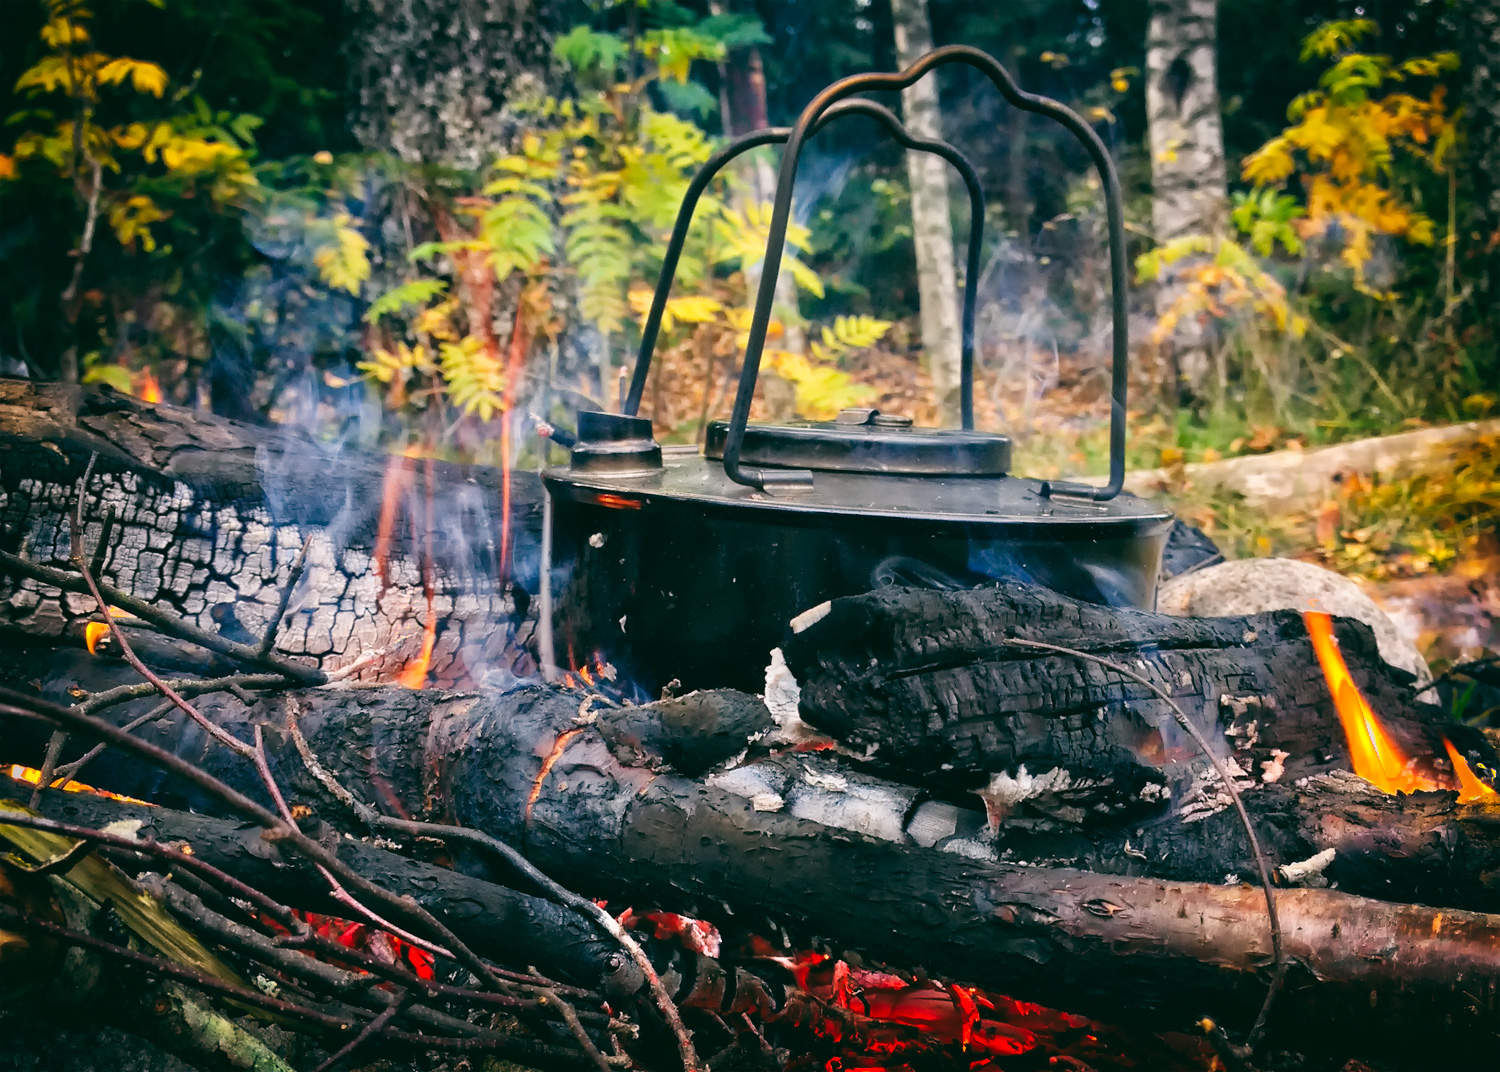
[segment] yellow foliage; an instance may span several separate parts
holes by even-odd
[[[341,213],[332,220],[332,233],[328,241],[314,251],[313,261],[322,278],[329,286],[346,290],[357,297],[361,284],[370,277],[371,267],[368,258],[369,243],[358,230],[349,225],[351,217]]]
[[[446,384],[449,398],[465,414],[477,414],[480,420],[485,421],[504,409],[505,368],[498,355],[491,352],[482,341],[471,334],[455,342],[445,342],[440,347],[442,376]]]
[[[426,348],[420,344],[409,348],[405,343],[397,342],[395,352],[377,347],[371,358],[357,363],[357,368],[369,379],[388,385],[397,379],[404,380],[411,371],[430,372],[437,371]]]
[[[16,166],[14,158],[5,154],[0,154],[0,180],[11,179],[16,176]]]
[[[874,398],[876,393],[872,387],[855,381],[850,374],[833,366],[816,363],[801,354],[780,350],[766,352],[765,357],[771,368],[795,385],[795,409],[803,416],[814,420],[831,419],[842,409],[866,404]]]
[[[142,195],[133,195],[113,204],[109,211],[109,222],[121,245],[128,248],[132,247],[136,239],[140,239],[143,250],[150,252],[156,248],[156,243],[148,225],[168,218],[169,214],[163,210],[149,197]]]
[[[1400,197],[1391,184],[1391,167],[1399,151],[1441,173],[1457,132],[1440,84],[1424,98],[1407,92],[1391,92],[1377,99],[1370,94],[1388,83],[1435,76],[1458,65],[1453,53],[1438,53],[1395,64],[1389,57],[1351,51],[1359,39],[1379,31],[1372,20],[1360,19],[1323,24],[1304,40],[1303,59],[1323,57],[1335,60],[1320,79],[1320,88],[1299,95],[1288,109],[1289,127],[1243,160],[1241,176],[1259,187],[1276,187],[1303,170],[1307,213],[1295,225],[1303,239],[1328,235],[1336,225],[1344,240],[1340,258],[1353,272],[1356,286],[1365,290],[1364,270],[1373,252],[1374,236],[1391,236],[1422,245],[1435,239],[1433,221]]]

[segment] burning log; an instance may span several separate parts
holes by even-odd
[[[506,474],[414,458],[392,459],[331,447],[285,429],[251,426],[174,407],[148,405],[101,387],[80,388],[0,379],[0,549],[45,566],[65,562],[68,535],[64,520],[90,453],[97,451],[96,492],[85,505],[87,536],[98,547],[92,572],[142,601],[169,603],[194,626],[255,646],[275,619],[278,625],[271,649],[329,673],[352,666],[367,680],[392,680],[405,670],[409,685],[447,685],[529,665],[514,642],[513,620],[523,619],[536,584],[533,554],[540,525],[540,487],[532,473],[509,473],[511,511],[501,510]],[[86,593],[56,593],[41,578],[0,570],[0,631],[83,643],[94,608]],[[293,586],[284,584],[304,550],[307,559]],[[512,562],[525,566],[511,592]],[[292,600],[277,612],[282,593]]]
[[[898,809],[891,841],[860,816],[856,799],[873,801],[879,784],[830,752],[798,753],[693,779],[671,769],[647,742],[664,725],[697,769],[729,759],[771,721],[750,702],[709,699],[688,719],[677,709],[605,709],[576,692],[532,688],[498,696],[318,691],[297,693],[298,724],[319,764],[353,794],[393,812],[457,822],[520,843],[534,862],[592,895],[660,903],[719,922],[731,940],[763,920],[897,963],[919,964],[954,977],[1007,988],[1024,978],[1029,996],[1096,1013],[1181,1024],[1209,1007],[1223,1017],[1246,1016],[1260,998],[1269,951],[1261,892],[1245,886],[1174,881],[989,862],[916,844]],[[1368,1015],[1359,1028],[1383,1036],[1454,1017],[1445,1044],[1462,1047],[1490,1044],[1483,989],[1500,977],[1500,923],[1481,913],[1397,905],[1327,890],[1298,889],[1279,895],[1287,948],[1296,966],[1272,1024],[1280,1038],[1315,1045],[1329,1005],[1350,1001],[1346,1016]],[[225,697],[201,701],[203,712],[235,733],[261,724],[278,777],[293,795],[331,816],[341,807],[301,758],[288,728],[284,697],[249,707]],[[1466,822],[1446,794],[1425,794],[1384,804],[1344,800],[1399,827],[1411,808],[1429,824],[1410,838],[1421,842],[1444,822],[1478,841],[1488,841],[1482,817]],[[751,796],[734,772],[779,763],[795,768],[806,792],[789,781]],[[186,726],[162,726],[151,736],[197,755]],[[94,775],[119,789],[130,786],[131,766],[106,767],[107,752]],[[1327,807],[1337,790],[1323,780],[1295,807]],[[918,791],[884,783],[893,808],[919,799]],[[1287,805],[1286,788],[1273,786],[1261,825]],[[157,798],[175,795],[158,781]]]

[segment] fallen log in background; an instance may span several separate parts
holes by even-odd
[[[1189,463],[1179,469],[1136,470],[1126,474],[1125,489],[1148,499],[1181,486],[1185,481],[1199,492],[1220,490],[1240,495],[1251,508],[1282,514],[1316,509],[1328,498],[1336,498],[1340,482],[1352,474],[1383,483],[1450,471],[1454,456],[1500,435],[1500,420],[1487,420],[1367,438],[1313,450],[1285,450],[1202,463]]]
[[[0,549],[45,565],[64,565],[69,537],[65,520],[91,452],[100,454],[85,515],[88,545],[106,544],[95,573],[140,599],[168,604],[195,625],[250,643],[259,642],[304,541],[310,541],[305,572],[277,637],[276,650],[331,672],[363,658],[361,677],[389,681],[422,650],[427,623],[437,624],[430,664],[432,682],[451,684],[495,670],[527,669],[508,626],[524,617],[536,585],[534,552],[540,528],[540,484],[533,473],[510,474],[510,549],[522,595],[515,599],[504,583],[511,566],[501,561],[504,492],[499,471],[363,453],[351,445],[322,444],[291,429],[248,425],[171,406],[145,404],[101,387],[74,387],[0,378]],[[90,599],[0,571],[0,632],[81,642],[85,621],[95,609]]]

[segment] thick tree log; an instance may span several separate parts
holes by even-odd
[[[576,693],[531,688],[497,696],[323,690],[298,694],[302,727],[322,761],[354,792],[382,806],[473,826],[510,839],[558,878],[589,894],[643,907],[647,902],[714,919],[730,940],[773,922],[848,948],[1100,1017],[1179,1025],[1204,1012],[1247,1022],[1263,992],[1269,951],[1261,891],[1237,885],[1177,882],[986,862],[916,844],[898,830],[895,841],[811,821],[790,788],[780,803],[744,796],[715,775],[705,785],[665,768],[661,757],[624,765],[618,727],[650,718],[637,711],[599,714]],[[1350,1035],[1384,1045],[1434,1044],[1430,1025],[1442,1023],[1445,1052],[1480,1052],[1495,1043],[1497,1023],[1488,1001],[1500,976],[1500,919],[1477,913],[1389,904],[1326,890],[1286,890],[1280,896],[1282,919],[1295,968],[1274,1020],[1279,1037],[1309,1049],[1330,1043],[1323,1020],[1335,1008]],[[206,714],[241,735],[251,720],[264,722],[278,777],[294,796],[336,809],[284,739],[281,701],[247,708],[227,698],[203,701]],[[859,783],[859,775],[827,755],[782,757],[809,773],[803,782],[830,792]],[[696,752],[699,764],[736,743],[724,726],[763,724],[752,706],[720,707],[701,736],[721,741]],[[200,754],[202,737],[177,724],[157,732],[191,754]],[[112,788],[135,769],[122,763],[109,773]],[[148,778],[157,793],[171,796],[171,785]],[[230,773],[218,750],[205,761]],[[1451,823],[1468,830],[1460,812]]]
[[[833,602],[823,617],[791,639],[786,650],[787,664],[801,683],[801,711],[810,723],[881,762],[918,777],[1010,773],[1025,763],[1034,776],[1058,766],[1096,778],[1145,769],[1187,784],[1201,774],[1198,748],[1179,727],[1170,706],[1142,685],[1094,662],[1005,644],[1009,637],[1060,645],[1119,661],[1169,694],[1250,774],[1259,776],[1276,749],[1286,753],[1284,777],[1291,779],[1349,766],[1348,749],[1321,669],[1300,614],[1281,612],[1238,618],[1191,619],[1081,603],[1036,586],[1004,583],[961,593],[892,588]],[[1350,619],[1336,620],[1342,653],[1362,694],[1412,756],[1442,756],[1440,713],[1418,706],[1412,676],[1381,661],[1368,628]],[[1179,809],[1191,784],[1171,786]]]
[[[194,624],[252,644],[262,636],[304,541],[310,540],[307,566],[277,636],[276,650],[332,672],[360,660],[364,680],[390,680],[420,652],[429,619],[437,623],[429,675],[436,685],[481,679],[489,671],[526,671],[529,664],[514,640],[513,622],[523,620],[537,586],[535,549],[540,527],[540,486],[533,473],[511,473],[513,569],[499,562],[503,516],[500,472],[423,460],[393,459],[323,444],[284,428],[254,427],[165,405],[148,405],[104,389],[0,380],[0,548],[43,564],[64,565],[68,552],[68,515],[90,453],[100,452],[85,512],[86,544],[107,544],[97,566],[102,579],[140,598],[170,606]],[[84,620],[97,610],[86,594],[63,594],[33,579],[0,575],[0,630],[81,641]]]

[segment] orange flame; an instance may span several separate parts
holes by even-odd
[[[104,622],[87,622],[85,626],[84,635],[86,646],[90,654],[97,654],[98,645],[109,634],[110,626]],[[134,614],[112,606],[107,609],[111,618],[134,618]]]
[[[545,782],[556,763],[566,750],[568,743],[581,732],[583,728],[579,727],[562,731],[556,738],[552,749],[544,759],[531,788],[524,811],[525,819],[529,825],[533,808],[540,796]]]
[[[98,643],[109,633],[109,625],[102,622],[88,622],[85,626],[85,643],[90,654],[97,654]]]
[[[1334,636],[1331,617],[1327,613],[1308,611],[1303,614],[1305,624],[1325,677],[1348,742],[1355,773],[1386,793],[1423,791],[1440,788],[1436,783],[1412,770],[1410,762],[1370,708],[1352,678],[1339,650]]]
[[[419,690],[424,688],[431,660],[436,634],[436,621],[433,615],[430,595],[428,601],[427,620],[424,629],[423,645],[420,654],[405,667],[398,677],[398,684],[409,689]]]
[[[135,396],[143,401],[154,404],[162,402],[162,395],[160,383],[150,370],[145,370],[135,379]]]
[[[381,508],[374,551],[374,566],[383,588],[387,581],[388,560],[396,521],[402,497],[410,485],[412,470],[408,460],[416,456],[418,448],[412,445],[401,455],[392,455],[388,459],[383,481]]]
[[[1458,799],[1460,803],[1500,803],[1500,794],[1473,774],[1468,764],[1452,743],[1445,736],[1444,743],[1458,781],[1459,795]]]
[[[63,783],[53,782],[50,788],[59,789],[64,791],[90,794],[128,803],[154,806],[148,802],[104,790],[72,780]],[[0,766],[0,772],[15,780],[35,785],[40,784],[42,770],[18,764]]]

